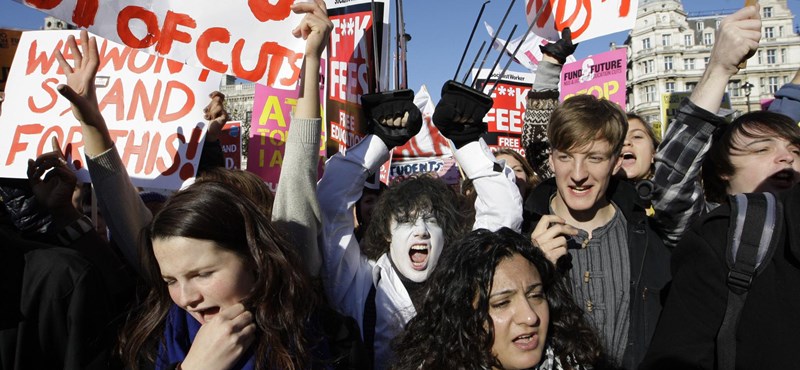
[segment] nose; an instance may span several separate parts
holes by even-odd
[[[539,322],[539,317],[535,310],[530,301],[526,300],[520,300],[515,312],[515,322],[518,324],[530,326],[536,326]]]
[[[778,162],[793,164],[795,160],[795,155],[792,150],[791,148],[783,147],[781,147],[778,152],[778,154],[776,158]]]
[[[424,220],[423,217],[418,217],[416,221],[413,230],[415,238],[416,237],[422,238],[426,238],[430,236],[427,225]]]
[[[588,172],[586,166],[583,161],[575,160],[570,175],[573,181],[577,183],[584,181],[588,176]]]
[[[202,300],[202,296],[198,290],[190,283],[179,283],[177,282],[172,285],[180,285],[176,287],[170,287],[171,294],[174,302],[180,307],[187,308],[196,307]]]

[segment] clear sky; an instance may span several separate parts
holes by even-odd
[[[404,4],[406,32],[412,35],[412,40],[408,44],[408,63],[409,87],[417,91],[422,84],[426,84],[437,102],[442,84],[453,76],[470,32],[483,0],[406,0]],[[37,29],[42,27],[44,14],[10,0],[0,0],[0,28]],[[607,50],[610,42],[621,44],[628,34],[624,32],[588,41],[578,47],[575,57],[580,58]],[[684,9],[689,12],[709,10],[736,9],[743,5],[744,0],[683,0]],[[505,26],[501,34],[504,39],[514,23],[519,25],[517,35],[525,31],[524,6],[525,0],[516,0]],[[512,0],[493,0],[487,6],[483,18],[496,27]],[[471,53],[467,56],[463,70],[468,67],[482,41],[490,42],[490,38],[481,23],[472,44]],[[795,15],[800,14],[800,0],[788,0],[788,5]],[[523,67],[513,64],[510,69],[524,72]],[[495,60],[497,53],[493,52],[489,57],[490,63]],[[503,58],[501,66],[506,64]]]

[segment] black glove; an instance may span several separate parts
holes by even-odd
[[[420,131],[422,124],[422,115],[418,107],[413,103],[414,95],[413,90],[405,89],[378,93],[362,95],[361,102],[369,122],[368,129],[368,133],[378,136],[387,146],[390,150],[397,146],[403,145]],[[401,118],[408,112],[408,118],[405,127],[388,126],[381,123],[382,120],[389,119]]]
[[[540,45],[540,50],[544,53],[556,59],[562,66],[566,61],[567,57],[573,54],[579,44],[573,44],[571,36],[571,31],[568,27],[563,29],[561,37],[558,41],[544,45]]]
[[[475,141],[487,130],[487,124],[482,120],[493,105],[493,101],[491,97],[466,85],[451,80],[446,82],[442,89],[441,98],[435,109],[433,117],[434,123],[444,136],[453,141],[456,147],[460,148],[470,142]]]

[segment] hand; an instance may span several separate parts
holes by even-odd
[[[298,14],[305,14],[301,22],[291,33],[296,37],[301,37],[307,41],[305,52],[306,57],[310,56],[319,59],[323,50],[327,45],[328,38],[333,27],[332,23],[328,18],[326,5],[323,0],[315,0],[312,2],[295,2],[292,6],[292,11]]]
[[[558,259],[567,254],[567,238],[564,236],[574,236],[578,234],[578,229],[572,226],[566,224],[564,219],[555,215],[545,215],[540,219],[531,235],[531,240],[535,247],[540,248],[550,262],[555,265]]]
[[[390,150],[395,147],[403,145],[420,131],[422,124],[422,116],[420,110],[413,102],[414,92],[408,89],[362,95],[361,102],[369,121],[368,132],[377,136],[385,143]]]
[[[81,122],[86,150],[86,154],[91,155],[100,154],[114,145],[99,109],[95,85],[95,78],[99,64],[99,58],[96,39],[93,37],[89,38],[86,30],[80,32],[81,46],[80,52],[75,39],[72,35],[67,39],[67,44],[73,55],[75,67],[69,65],[60,51],[56,50],[56,57],[67,78],[67,85],[62,84],[57,87],[60,94],[69,100],[72,105],[72,112],[76,119]]]
[[[443,87],[440,101],[436,106],[433,117],[433,122],[443,135],[452,141],[459,148],[473,141],[477,141],[487,129],[487,124],[482,120],[493,105],[493,101],[491,97],[466,85],[450,80]]]
[[[753,55],[758,48],[761,35],[761,20],[758,6],[748,6],[724,18],[720,25],[709,61],[709,70],[719,70],[729,77],[737,73],[739,69],[739,64]]]
[[[561,37],[558,41],[544,45],[540,45],[540,49],[545,56],[549,56],[553,58],[561,65],[565,63],[567,58],[574,53],[578,45],[579,44],[573,44],[571,36],[571,31],[569,27],[562,29]]]
[[[72,216],[78,213],[71,201],[76,188],[77,180],[76,175],[68,166],[57,139],[53,136],[52,143],[53,151],[41,155],[34,160],[28,159],[27,177],[38,203],[56,217],[63,215]],[[44,180],[40,177],[46,173]]]
[[[181,364],[181,369],[187,370],[200,369],[230,369],[239,359],[252,343],[255,337],[256,325],[253,319],[253,314],[246,310],[243,304],[237,304],[223,310],[200,328],[185,359]]]
[[[206,141],[212,142],[217,140],[224,126],[228,121],[230,117],[225,109],[224,104],[225,95],[218,91],[215,91],[210,94],[211,101],[203,110],[205,119],[209,121],[209,125],[206,136]]]

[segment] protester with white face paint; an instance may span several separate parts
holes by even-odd
[[[361,98],[370,122],[370,134],[355,146],[348,148],[346,155],[339,153],[327,162],[325,174],[318,184],[317,193],[322,212],[324,243],[322,277],[329,303],[343,314],[353,317],[360,325],[368,350],[374,351],[374,368],[384,369],[390,358],[390,342],[416,313],[416,308],[422,299],[422,283],[429,277],[448,241],[455,240],[466,228],[458,212],[456,196],[441,180],[430,176],[419,176],[391,186],[379,199],[362,247],[356,240],[353,229],[353,206],[362,194],[364,180],[384,163],[394,147],[405,143],[419,131],[422,123],[420,110],[409,100],[397,99],[386,94],[373,94]],[[491,98],[476,91],[473,97],[456,96],[446,90],[433,120],[448,138],[454,139],[457,149],[455,156],[467,176],[474,181],[477,194],[475,228],[499,229],[504,226],[519,231],[521,222],[521,201],[511,169],[499,165],[485,143],[477,139],[485,128],[482,118],[491,106]],[[452,127],[468,133],[453,134]],[[481,100],[480,104],[469,101],[476,96]]]

